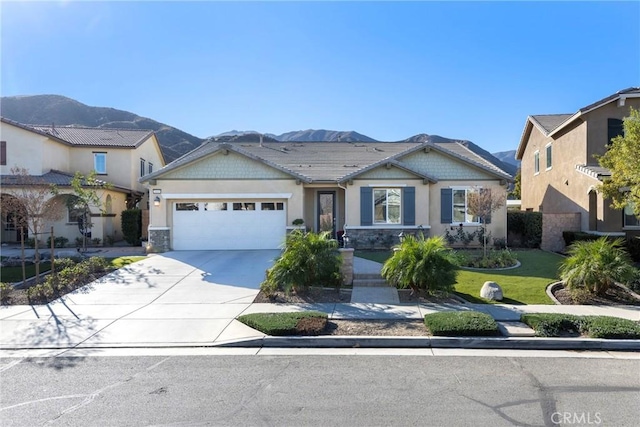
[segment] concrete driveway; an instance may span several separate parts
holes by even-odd
[[[46,305],[34,306],[4,306],[0,308],[0,349],[41,348],[103,347],[201,345],[224,340],[226,335],[231,339],[256,336],[256,332],[233,319],[247,309],[257,294],[265,273],[279,254],[279,250],[258,250],[254,251],[183,251],[154,255],[110,274],[87,286]]]

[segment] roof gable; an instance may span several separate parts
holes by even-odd
[[[401,164],[417,172],[434,177],[437,180],[473,180],[478,179],[482,180],[491,179],[495,179],[498,174],[480,167],[472,167],[467,163],[453,156],[445,154],[439,150],[430,150],[427,152],[420,150],[410,153],[398,160]],[[506,174],[498,175],[503,179],[508,179],[511,177]]]

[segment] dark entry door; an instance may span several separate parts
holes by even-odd
[[[318,212],[317,223],[319,232],[330,231],[332,238],[336,238],[336,228],[335,207],[336,191],[320,191],[318,194]]]

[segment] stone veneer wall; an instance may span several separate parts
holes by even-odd
[[[350,248],[343,248],[339,249],[342,259],[341,272],[343,281],[343,285],[348,286],[352,284],[353,282],[354,271],[353,267],[354,257],[354,249]]]
[[[147,252],[165,252],[170,250],[170,228],[165,228],[167,229],[161,228],[163,229],[149,229],[148,232],[149,236],[148,243]]]
[[[425,238],[429,237],[430,231],[426,229],[418,231],[416,228],[407,229],[405,230],[397,228],[389,229],[381,229],[377,228],[368,229],[362,228],[354,229],[348,228],[347,233],[349,241],[348,247],[363,250],[387,250],[400,243],[399,235],[402,231],[404,235],[415,235],[421,231]]]
[[[565,243],[562,234],[563,231],[581,231],[581,213],[543,213],[542,226],[542,236],[541,249],[551,251],[558,252],[565,249]]]

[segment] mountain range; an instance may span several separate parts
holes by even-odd
[[[241,131],[233,130],[203,139],[166,124],[125,111],[112,108],[88,106],[73,99],[58,95],[35,95],[31,96],[13,96],[0,98],[0,114],[4,117],[25,124],[53,124],[61,126],[71,125],[104,128],[137,129],[154,130],[167,164],[209,140],[229,142],[244,141],[256,142],[260,140],[260,133],[253,131]],[[291,131],[278,135],[266,133],[262,135],[263,142],[292,141],[309,142],[313,141],[376,142],[373,138],[354,131],[310,130]],[[497,165],[514,176],[520,163],[515,160],[515,150],[491,154],[470,141],[453,140],[435,135],[418,134],[403,141],[460,142],[479,155]]]

